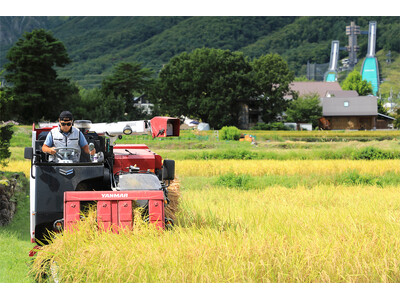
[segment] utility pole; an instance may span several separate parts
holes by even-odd
[[[391,51],[389,50],[386,56],[387,56],[386,62],[388,63],[386,64],[391,64]]]

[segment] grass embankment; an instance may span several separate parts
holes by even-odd
[[[0,228],[0,282],[7,283],[19,282],[20,283],[33,282],[33,278],[28,276],[30,260],[27,253],[32,249],[32,244],[30,243],[29,226],[29,181],[21,176],[16,191],[13,198],[17,203],[17,211],[12,221],[9,225]]]
[[[11,158],[8,162],[8,166],[0,166],[0,172],[4,172],[0,177],[22,172],[26,176],[23,178],[21,174],[15,195],[12,200],[17,201],[17,211],[11,223],[6,226],[0,228],[0,282],[5,283],[25,283],[34,282],[33,277],[29,275],[31,260],[28,255],[29,251],[32,249],[33,245],[30,241],[29,208],[29,178],[30,162],[24,159],[24,147],[31,146],[31,139],[30,134],[31,126],[13,126],[14,133],[10,143]]]

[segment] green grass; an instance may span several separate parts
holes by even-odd
[[[23,283],[34,282],[33,277],[28,275],[29,269],[29,265],[31,261],[28,255],[29,251],[33,248],[33,244],[30,242],[29,225],[29,185],[27,179],[20,179],[19,187],[14,197],[17,202],[17,211],[11,223],[3,227],[0,227],[0,283]]]
[[[14,126],[12,127],[14,132],[10,142],[10,146],[13,147],[27,147],[31,146],[31,134],[32,126],[25,125],[22,125],[18,126]]]
[[[198,136],[192,131],[182,131],[181,137],[163,138],[153,139],[150,135],[130,136],[125,136],[117,143],[146,143],[150,149],[160,154],[163,158],[179,160],[194,159],[270,159],[278,160],[299,159],[352,159],[356,158],[361,148],[372,147],[379,150],[381,158],[400,158],[400,145],[394,135],[390,140],[377,141],[382,137],[382,133],[370,132],[338,132],[331,136],[351,136],[356,139],[360,139],[366,135],[369,140],[364,142],[356,141],[341,142],[323,141],[314,142],[292,141],[297,139],[309,139],[314,136],[319,139],[324,139],[326,134],[330,135],[333,133],[309,132],[293,132],[288,136],[289,132],[270,132],[262,131],[258,133],[262,139],[256,147],[248,142],[230,141],[219,141],[214,131],[202,132]],[[15,132],[11,141],[11,161],[23,160],[24,152],[24,147],[29,147],[31,143],[30,136],[30,126],[13,126]],[[276,136],[273,140],[269,140],[268,133]],[[396,130],[393,134],[399,134]]]
[[[187,186],[191,189],[201,190],[209,188],[220,187],[235,188],[243,190],[260,190],[275,186],[280,186],[288,188],[295,188],[299,186],[310,188],[321,185],[338,186],[368,186],[387,187],[391,186],[396,187],[400,186],[400,178],[398,174],[390,172],[381,175],[361,174],[356,170],[349,170],[345,173],[326,175],[317,174],[301,175],[275,175],[253,176],[246,174],[240,174],[228,173],[223,175],[210,177],[188,177],[182,178],[182,185],[184,190]]]
[[[400,149],[399,145],[393,145],[393,148],[386,149],[382,147],[370,146],[359,147],[350,146],[346,146],[335,149],[329,148],[299,148],[289,145],[285,148],[273,147],[254,147],[242,148],[240,142],[232,143],[231,147],[223,149],[189,150],[157,150],[158,154],[165,158],[177,160],[207,160],[214,159],[218,160],[231,159],[254,160],[301,160],[336,159],[396,159],[400,158]]]
[[[400,91],[400,61],[398,53],[392,51],[392,60],[391,64],[386,64],[387,55],[386,57],[387,51],[381,50],[376,55],[378,59],[380,71],[381,72],[380,77],[381,81],[383,78],[384,82],[380,86],[380,94],[386,98],[390,96],[390,92],[392,88],[393,94],[394,99]]]

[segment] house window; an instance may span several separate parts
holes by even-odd
[[[348,101],[344,101],[344,107],[348,107],[349,106],[349,102]]]

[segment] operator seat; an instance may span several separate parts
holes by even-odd
[[[47,131],[42,131],[38,136],[36,141],[35,142],[35,150],[36,154],[40,154],[40,160],[43,162],[48,162],[48,157],[50,156],[46,153],[42,152],[42,147],[47,136],[49,132]]]

